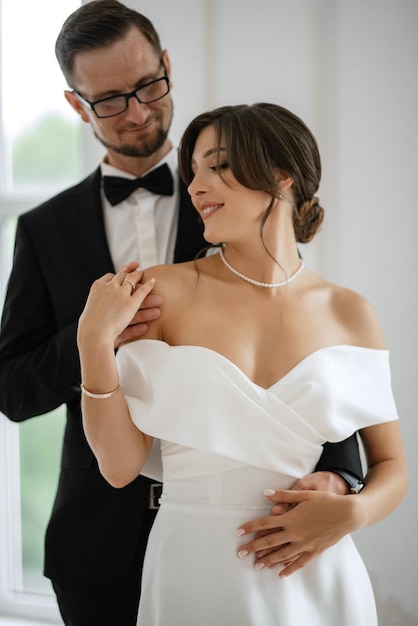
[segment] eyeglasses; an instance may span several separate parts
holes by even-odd
[[[88,104],[98,118],[109,118],[120,114],[127,110],[130,98],[134,97],[140,104],[148,104],[156,101],[162,98],[168,94],[170,90],[169,83],[169,78],[165,67],[163,61],[160,61],[164,68],[164,76],[143,85],[126,94],[121,94],[102,99],[92,102],[89,101],[78,92],[74,90],[79,99]]]

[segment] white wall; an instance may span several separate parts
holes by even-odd
[[[175,139],[192,116],[207,108],[239,102],[274,101],[290,108],[308,123],[318,138],[324,163],[323,182],[320,195],[326,210],[326,223],[318,241],[305,253],[312,266],[329,278],[363,293],[377,307],[392,355],[393,384],[401,418],[411,477],[410,492],[401,508],[381,524],[356,534],[356,539],[374,581],[382,626],[418,624],[418,595],[416,591],[415,565],[418,560],[416,533],[418,482],[417,439],[418,374],[417,287],[418,247],[415,239],[418,228],[415,187],[418,176],[418,2],[412,0],[235,0],[130,0],[126,3],[153,19],[173,60],[176,110],[174,128]]]
[[[400,509],[379,525],[360,533],[357,542],[373,576],[386,624],[418,624],[418,604],[416,578],[414,570],[418,554],[416,535],[418,482],[417,441],[418,429],[415,415],[418,403],[417,364],[418,334],[415,316],[418,309],[417,268],[418,264],[417,225],[415,183],[418,173],[418,89],[417,70],[418,48],[418,4],[414,1],[369,0],[361,3],[338,3],[335,67],[337,71],[335,83],[335,103],[338,114],[337,123],[335,177],[336,216],[327,259],[330,269],[335,258],[333,276],[365,294],[378,310],[391,352],[394,390],[398,405],[411,476],[409,495]],[[408,621],[409,612],[415,616],[415,621]],[[356,11],[351,10],[349,4],[357,4]]]

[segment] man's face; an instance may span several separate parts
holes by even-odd
[[[75,90],[88,101],[93,102],[108,97],[131,92],[137,87],[164,76],[164,66],[152,46],[140,31],[133,27],[123,39],[108,47],[78,53],[75,58],[73,77],[73,83]],[[173,106],[170,94],[154,102],[147,104],[139,103],[134,97],[129,99],[129,106],[123,113],[109,118],[98,118],[92,109],[80,100],[74,92],[66,92],[66,98],[81,116],[84,121],[90,123],[96,137],[108,150],[107,161],[120,168],[123,157],[139,157],[146,158],[166,154],[169,143],[167,137],[172,118]],[[169,77],[171,68],[168,56],[164,51],[162,58]]]

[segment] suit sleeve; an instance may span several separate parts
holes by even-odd
[[[65,325],[58,326],[51,291],[39,261],[39,255],[35,253],[23,220],[19,218],[16,236],[14,262],[10,277],[3,311],[0,336],[0,410],[13,421],[19,422],[31,417],[47,412],[75,397],[79,380],[79,361],[76,343],[77,319]]]
[[[354,434],[342,442],[334,443],[325,443],[323,447],[323,451],[321,456],[315,469],[317,471],[330,471],[338,473],[339,470],[351,474],[358,479],[363,479],[363,474],[358,444],[357,435]]]

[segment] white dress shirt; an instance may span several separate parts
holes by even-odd
[[[177,170],[177,150],[172,149],[162,160],[155,165],[152,170],[166,162],[169,167],[173,176],[174,186],[174,196],[160,196],[141,188],[134,191],[127,199],[115,206],[111,205],[104,194],[102,185],[101,192],[105,230],[111,255],[116,271],[129,261],[137,261],[141,269],[158,264],[173,262],[177,230],[179,206],[179,182]],[[117,176],[135,180],[135,176],[102,162],[101,167],[102,175]]]

